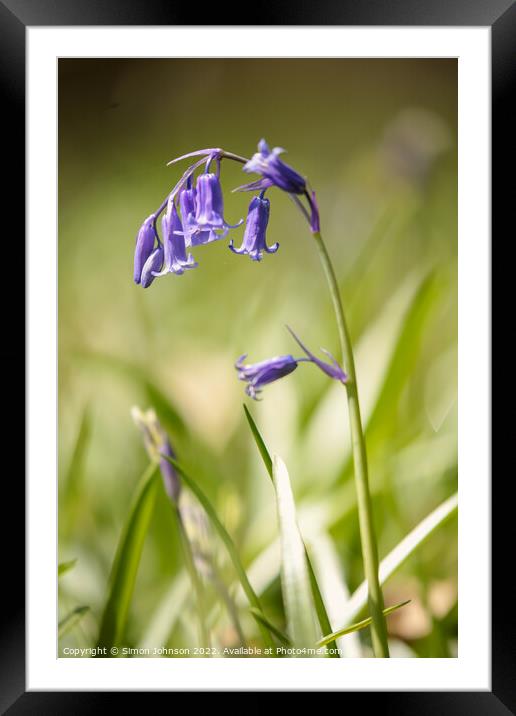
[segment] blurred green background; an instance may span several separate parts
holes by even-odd
[[[265,390],[260,404],[247,400],[232,364],[244,352],[251,362],[297,350],[284,327],[287,322],[314,351],[321,345],[338,355],[336,327],[327,289],[307,227],[286,195],[272,189],[268,242],[280,241],[280,251],[258,263],[229,252],[226,240],[194,251],[199,267],[181,276],[164,276],[145,291],[132,282],[133,245],[141,222],[162,202],[184,166],[165,167],[171,158],[198,148],[217,146],[250,157],[261,137],[288,150],[285,158],[317,189],[323,234],[336,267],[355,349],[381,558],[387,554],[420,520],[457,489],[457,64],[455,60],[68,59],[59,61],[59,560],[77,559],[76,566],[60,579],[60,617],[81,604],[91,609],[59,646],[94,646],[116,544],[138,480],[149,461],[130,415],[130,406],[155,407],[181,459],[213,501],[233,538],[269,614],[284,627],[278,571],[276,515],[272,489],[245,421],[241,404],[246,400],[271,451],[280,454],[289,467],[303,534],[312,547],[335,628],[344,601],[363,579],[344,390],[308,364]],[[401,656],[455,656],[457,622],[456,518],[443,526],[385,585],[386,603],[412,598],[411,604],[389,618],[392,653]],[[165,492],[161,489],[140,567],[127,630],[127,644],[161,646],[195,644],[195,627],[176,527]],[[238,164],[222,164],[227,221],[234,222],[245,216],[250,196],[229,192],[248,179]],[[235,642],[231,626],[222,613],[213,632],[221,645]],[[347,640],[349,655],[369,655],[368,632]],[[215,537],[212,546],[232,591],[235,577]],[[246,632],[256,635],[256,627],[236,591]],[[232,232],[238,246],[243,229]]]

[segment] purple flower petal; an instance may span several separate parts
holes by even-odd
[[[162,219],[162,228],[164,252],[164,264],[161,271],[154,273],[155,278],[169,273],[182,274],[186,269],[195,268],[197,265],[192,256],[186,253],[185,239],[182,225],[173,199],[169,199],[167,210]]]
[[[141,284],[144,289],[150,286],[154,280],[156,273],[160,271],[163,264],[164,256],[164,251],[162,246],[158,246],[151,254],[147,260],[142,270],[141,279]]]
[[[235,365],[240,380],[247,382],[246,391],[247,395],[256,400],[263,386],[278,380],[294,371],[297,367],[298,363],[291,355],[286,355],[274,357],[254,364],[244,364],[243,362],[247,354],[243,354],[238,360]]]
[[[261,261],[264,251],[268,253],[275,253],[279,247],[279,242],[269,247],[266,245],[266,229],[269,221],[270,205],[269,200],[260,196],[255,196],[250,202],[242,244],[239,249],[235,249],[232,240],[229,245],[230,250],[238,254],[248,254],[253,261]]]
[[[296,194],[304,194],[306,190],[306,180],[292,168],[280,159],[279,155],[285,151],[284,149],[277,147],[271,151],[263,138],[258,145],[258,152],[244,165],[243,170],[249,173],[258,173],[264,178],[269,180],[272,184],[289,193]]]
[[[155,215],[151,214],[144,222],[139,231],[136,241],[134,260],[134,283],[139,284],[141,280],[142,270],[154,247],[155,239],[154,225]]]

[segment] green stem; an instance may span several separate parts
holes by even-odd
[[[313,235],[328,285],[337,321],[342,357],[348,377],[346,384],[355,478],[360,532],[365,575],[368,585],[368,594],[369,612],[372,618],[371,631],[373,650],[376,657],[389,657],[383,597],[379,579],[378,566],[379,565],[377,543],[373,521],[371,500],[369,486],[366,448],[361,419],[355,368],[351,341],[344,314],[337,281],[332,263],[320,232],[314,232]]]

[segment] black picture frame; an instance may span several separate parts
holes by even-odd
[[[5,339],[0,353],[5,384],[16,385],[16,405],[23,405],[19,388],[23,383],[24,322],[18,314],[24,305],[21,283],[25,202],[24,128],[25,124],[25,33],[27,26],[92,25],[188,25],[199,16],[198,4],[193,11],[165,0],[82,0],[0,0],[0,104],[2,108],[4,188],[3,218],[4,264],[2,328]],[[221,8],[214,3],[203,13],[203,25],[314,25],[491,26],[492,50],[492,196],[493,233],[500,233],[514,202],[513,180],[506,182],[504,168],[513,166],[514,146],[509,137],[514,121],[509,102],[515,89],[516,3],[512,0],[370,0],[366,3],[346,0],[326,0],[309,4],[283,0],[252,7],[252,18],[221,23]],[[2,623],[0,635],[0,711],[12,714],[78,714],[94,712],[106,702],[111,709],[124,693],[25,692],[25,527],[24,483],[21,475],[22,453],[22,417],[9,407],[8,452],[15,457],[12,468],[4,468],[3,491],[4,514],[1,520],[3,574],[8,576],[8,586],[2,587]],[[384,714],[488,714],[494,716],[516,712],[516,655],[513,616],[515,589],[506,582],[506,559],[513,551],[515,533],[514,520],[509,518],[504,480],[513,476],[503,472],[501,481],[492,483],[492,692],[346,692],[342,706],[347,710],[356,706],[379,707]],[[145,693],[130,693],[133,708],[150,696]],[[502,304],[506,284],[496,284],[496,295]]]

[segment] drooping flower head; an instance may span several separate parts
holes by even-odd
[[[284,355],[275,357],[253,364],[243,364],[247,354],[243,354],[235,364],[238,374],[239,379],[248,383],[245,389],[246,394],[250,397],[256,400],[263,386],[273,382],[293,372],[298,367],[298,361],[295,360],[292,355]]]
[[[160,470],[162,477],[165,490],[172,501],[177,504],[181,491],[181,485],[179,477],[176,471],[171,463],[160,456],[165,455],[172,458],[176,458],[166,432],[163,429],[158,419],[154,410],[150,409],[144,412],[135,405],[131,410],[131,414],[136,425],[141,432],[143,437],[144,445],[149,456],[153,460],[159,460]]]
[[[162,232],[164,255],[164,261],[162,270],[154,274],[155,277],[161,276],[167,273],[174,273],[180,275],[187,269],[196,267],[197,265],[191,254],[187,255],[186,251],[185,238],[181,221],[178,214],[174,199],[169,199],[166,212],[162,218]]]
[[[243,165],[243,170],[248,173],[257,173],[261,175],[260,179],[239,187],[233,191],[262,191],[270,187],[277,187],[285,192],[289,193],[309,224],[312,232],[316,233],[320,231],[320,217],[315,192],[309,188],[306,179],[291,167],[280,159],[280,155],[286,150],[276,147],[271,151],[266,141],[262,139],[258,144],[258,151]],[[308,211],[299,197],[303,195],[308,205]]]
[[[268,199],[263,197],[263,192],[258,196],[254,197],[250,202],[242,245],[239,249],[234,248],[233,240],[230,241],[229,247],[235,254],[248,254],[253,261],[261,261],[264,251],[267,253],[274,253],[278,250],[279,246],[277,242],[269,248],[266,243],[266,229],[268,224],[270,211],[270,203]]]
[[[196,197],[197,193],[196,188],[192,186],[190,177],[185,188],[180,191],[179,196],[179,204],[185,241],[185,245],[192,247],[209,243],[220,237],[212,230],[201,230],[198,225],[196,220],[197,202]]]
[[[234,225],[228,224],[224,218],[224,205],[222,189],[219,174],[207,172],[199,175],[197,180],[195,201],[196,207],[195,221],[199,232],[220,232],[217,238],[222,238],[226,236],[230,228],[236,228],[242,224],[243,220]]]
[[[155,277],[169,273],[182,274],[188,268],[193,268],[197,265],[192,256],[186,252],[188,248],[212,243],[225,237],[231,229],[235,229],[243,223],[229,224],[224,217],[224,201],[220,177],[222,160],[230,160],[242,163],[244,172],[260,174],[259,179],[233,191],[259,191],[259,196],[253,197],[249,207],[243,241],[237,250],[232,239],[228,247],[235,253],[247,254],[253,261],[261,261],[264,253],[276,253],[279,243],[267,246],[265,236],[270,210],[269,200],[264,198],[264,191],[271,187],[276,187],[289,194],[308,222],[313,233],[319,232],[319,213],[315,193],[309,187],[305,178],[282,160],[280,156],[284,150],[278,147],[271,150],[263,138],[258,145],[258,151],[249,159],[219,148],[195,150],[170,161],[169,165],[187,159],[194,161],[185,171],[161,205],[142,225],[137,238],[134,261],[134,280],[145,288],[151,284]],[[163,237],[161,241],[156,228],[158,219],[167,209],[161,221]],[[215,163],[215,171],[211,168]]]
[[[305,353],[307,357],[295,358],[291,355],[284,355],[275,357],[253,364],[244,364],[245,354],[239,358],[235,365],[239,379],[248,383],[245,390],[246,394],[253,399],[257,400],[262,387],[282,378],[295,370],[301,362],[313,363],[329,377],[343,383],[347,382],[347,375],[329,352],[322,349],[330,359],[332,363],[327,363],[317,358],[312,352],[308,350],[291,329],[287,326],[288,330]]]
[[[198,176],[196,188],[197,192],[196,211],[196,222],[199,227],[210,229],[222,229],[225,224],[223,215],[224,211],[222,190],[219,177],[214,173],[203,173]]]

